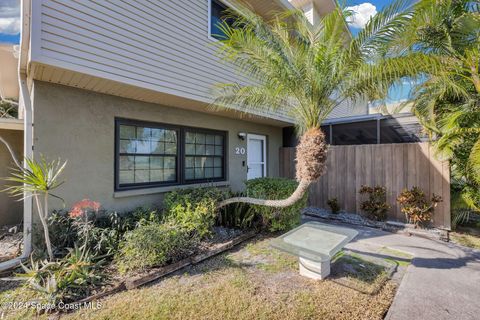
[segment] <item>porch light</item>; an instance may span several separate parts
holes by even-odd
[[[245,139],[247,135],[245,132],[239,132],[238,134],[238,138],[241,140],[245,140]]]

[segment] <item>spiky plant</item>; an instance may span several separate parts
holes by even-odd
[[[297,147],[296,166],[298,189],[286,200],[266,200],[241,197],[228,199],[220,203],[220,207],[230,203],[241,202],[278,207],[288,206],[301,199],[311,183],[316,181],[324,174],[327,149],[323,133],[320,128],[322,121],[337,107],[343,103],[381,98],[385,96],[392,81],[423,70],[427,71],[439,65],[433,56],[426,58],[421,54],[416,56],[384,58],[383,47],[403,29],[413,13],[407,1],[400,1],[391,5],[371,19],[367,26],[354,38],[348,33],[346,19],[351,14],[338,8],[320,20],[320,24],[312,25],[302,12],[297,10],[276,14],[271,20],[267,21],[239,3],[234,4],[235,9],[228,18],[235,21],[231,27],[225,23],[221,26],[226,38],[219,42],[219,53],[223,59],[237,67],[240,73],[249,77],[255,83],[250,85],[236,83],[218,85],[214,106],[222,108],[232,108],[247,111],[284,112],[294,119],[300,141]]]
[[[11,176],[4,180],[14,183],[3,190],[15,197],[19,197],[21,201],[30,197],[34,199],[38,213],[44,232],[45,243],[50,261],[53,261],[54,257],[48,229],[49,201],[50,196],[61,199],[51,192],[64,183],[59,180],[60,173],[62,173],[67,163],[59,160],[48,162],[45,158],[41,157],[40,161],[36,161],[32,159],[25,158],[25,167],[17,166]]]

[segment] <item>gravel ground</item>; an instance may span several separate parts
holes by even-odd
[[[14,233],[12,229],[13,228],[3,227],[0,230],[0,262],[8,260],[13,258],[17,256],[21,253],[23,242],[23,232],[18,232]],[[18,226],[17,229],[18,231]]]
[[[371,220],[359,214],[346,212],[342,211],[333,215],[329,210],[313,207],[307,207],[301,213],[305,215],[323,219],[330,221],[338,222],[361,226],[377,228],[384,230],[384,231],[405,233],[410,235],[414,235],[431,239],[438,240],[448,241],[448,236],[446,231],[435,228],[418,228],[410,224],[406,224],[398,222],[388,221],[377,221]]]

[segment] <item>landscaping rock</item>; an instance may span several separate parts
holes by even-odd
[[[371,220],[358,214],[345,212],[344,211],[334,214],[324,209],[313,207],[307,207],[302,212],[303,215],[332,221],[336,221],[349,224],[376,228],[395,233],[400,233],[405,235],[422,237],[434,240],[449,241],[449,231],[435,228],[421,229],[417,228],[413,225],[394,221],[377,221]]]

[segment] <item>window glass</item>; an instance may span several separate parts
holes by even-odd
[[[185,180],[203,180],[223,178],[224,176],[224,140],[222,135],[210,134],[211,133],[196,132],[192,130],[187,130],[186,135],[185,162]]]
[[[179,126],[175,127],[152,124],[147,125],[143,122],[137,122],[130,120],[117,120],[117,130],[116,178],[117,182],[116,189],[126,190],[127,189],[166,185],[193,183],[200,181],[217,181],[225,179],[225,134],[217,131],[202,129],[192,129]]]
[[[175,130],[159,128],[152,128],[144,126],[125,125],[121,124],[119,130],[119,173],[118,177],[120,185],[172,182],[177,180],[176,172],[177,156],[177,133]]]
[[[222,23],[226,22],[230,27],[233,23],[233,20],[225,17],[226,14],[227,6],[218,0],[211,0],[210,28],[210,34],[214,39],[222,40],[226,39],[226,35],[221,28]]]

